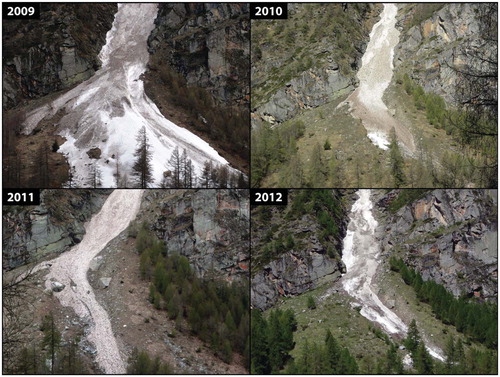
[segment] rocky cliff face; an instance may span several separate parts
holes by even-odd
[[[317,219],[315,211],[299,211],[294,215],[293,203],[297,200],[296,193],[290,193],[288,208],[255,208],[252,213],[252,268],[251,297],[252,307],[264,310],[274,305],[280,297],[295,296],[314,288],[321,281],[336,281],[346,269],[341,260],[342,241],[345,236],[348,220],[346,210],[343,204],[340,192],[331,190],[325,190],[333,199],[339,211],[326,213],[336,222],[338,232],[334,235],[324,236],[324,228]]]
[[[337,63],[330,58],[327,65],[319,68],[311,68],[292,79],[283,87],[277,90],[268,101],[257,109],[254,119],[261,119],[271,124],[280,123],[292,118],[303,110],[317,107],[333,100],[344,94],[353,90],[357,80],[353,77],[347,77],[341,74]]]
[[[144,195],[144,200],[137,222],[145,221],[151,224],[151,228],[160,240],[164,241],[169,253],[178,253],[187,257],[195,271],[200,276],[223,278],[229,281],[247,275],[249,271],[249,205],[248,190],[147,190]]]
[[[41,4],[41,20],[11,20],[2,22],[3,32],[3,109],[10,109],[20,104],[23,100],[43,96],[55,91],[67,88],[89,78],[98,69],[100,62],[97,56],[106,41],[106,34],[111,28],[117,8],[116,4]]]
[[[263,120],[271,124],[280,123],[292,118],[304,109],[313,108],[331,101],[353,90],[357,83],[356,74],[361,64],[361,59],[369,39],[369,32],[381,7],[370,4],[350,4],[344,7],[339,4],[289,4],[289,20],[265,21],[252,21],[252,107],[254,125]]]
[[[201,3],[164,3],[159,6],[158,18],[154,21],[156,26],[152,32],[148,41],[150,54],[154,57],[158,56],[165,63],[169,64],[185,77],[187,84],[206,88],[217,101],[226,105],[234,105],[240,103],[248,103],[249,85],[248,73],[249,67],[249,4]]]
[[[2,221],[2,230],[3,240],[2,245],[3,269],[8,270],[49,255],[62,253],[74,245],[80,242],[85,232],[84,223],[89,220],[94,213],[98,212],[109,194],[110,190],[43,190],[41,194],[41,205],[32,207],[4,207]]]
[[[378,205],[384,212],[386,219],[381,244],[383,252],[388,256],[396,254],[403,257],[406,263],[420,272],[425,280],[432,279],[443,285],[457,296],[463,294],[474,295],[488,299],[497,299],[497,212],[497,192],[493,190],[435,190],[428,193],[422,198],[401,208],[392,215],[386,210],[387,206],[394,198],[397,192],[392,192],[380,199]]]
[[[402,70],[406,72],[423,87],[426,92],[432,92],[440,95],[449,103],[454,104],[458,77],[455,70],[465,70],[467,66],[479,64],[471,55],[464,55],[465,50],[469,51],[479,49],[482,55],[496,57],[498,48],[496,40],[486,41],[486,37],[492,29],[496,33],[496,23],[490,25],[489,21],[497,21],[497,8],[495,4],[467,3],[449,3],[447,4],[409,4],[401,5],[398,14],[398,27],[401,32],[399,43],[396,47],[394,61],[397,70]],[[485,67],[475,66],[474,69],[483,70]]]

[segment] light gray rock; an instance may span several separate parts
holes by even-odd
[[[56,292],[60,292],[65,289],[65,285],[59,282],[55,281],[51,283],[51,285],[52,291]]]
[[[105,278],[101,278],[99,279],[100,283],[100,287],[103,289],[104,289],[108,288],[112,279],[113,278],[106,277]]]
[[[98,256],[91,260],[91,261],[89,265],[90,270],[95,271],[99,270],[99,269],[103,263],[103,259],[102,256]]]

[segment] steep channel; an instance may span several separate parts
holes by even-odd
[[[341,279],[344,290],[357,301],[361,306],[360,314],[371,321],[379,324],[388,334],[405,336],[408,329],[407,325],[395,313],[382,303],[374,290],[374,279],[379,263],[380,247],[375,235],[378,224],[372,213],[373,204],[370,198],[371,190],[358,190],[358,200],[353,204],[350,216],[347,233],[344,239],[343,260],[346,267],[346,272]],[[444,361],[440,351],[428,345],[428,350],[431,355],[439,360]]]
[[[106,374],[125,374],[125,364],[120,354],[107,312],[97,301],[92,288],[87,279],[87,274],[91,260],[113,239],[123,231],[135,217],[139,209],[143,190],[115,190],[107,199],[100,212],[96,214],[86,226],[86,234],[80,243],[67,252],[55,259],[42,265],[50,267],[46,282],[47,288],[51,288],[52,282],[56,281],[66,286],[62,291],[54,293],[62,305],[73,308],[78,316],[87,320],[92,325],[87,339],[94,344],[97,351],[96,358],[98,363]]]
[[[398,8],[395,4],[384,4],[384,9],[381,15],[381,19],[374,25],[370,35],[370,40],[362,59],[362,65],[357,75],[360,83],[358,88],[350,95],[346,101],[350,106],[353,117],[361,119],[371,141],[377,146],[384,150],[388,149],[390,131],[394,129],[398,140],[405,148],[406,153],[412,154],[415,150],[413,137],[409,130],[403,126],[393,118],[383,100],[383,94],[391,82],[394,67],[393,63],[394,49],[399,40],[399,32],[395,27]]]
[[[168,169],[166,165],[175,147],[179,147],[181,153],[185,148],[188,156],[193,162],[195,173],[199,175],[205,161],[210,160],[216,165],[224,165],[229,164],[209,144],[189,131],[176,125],[163,117],[155,104],[146,96],[141,76],[145,71],[149,58],[147,39],[153,28],[158,9],[158,4],[142,3],[119,4],[112,28],[107,35],[106,43],[99,56],[103,64],[93,77],[74,88],[51,103],[29,113],[24,125],[24,133],[31,134],[43,118],[50,119],[61,111],[64,115],[56,125],[57,132],[67,140],[59,149],[68,159],[70,165],[75,167],[74,186],[81,187],[90,186],[87,182],[91,165],[95,162],[102,172],[102,187],[115,187],[114,175],[118,163],[123,176],[125,172],[130,176],[137,142],[135,138],[141,128],[145,126],[153,154],[151,162],[156,186],[160,184],[164,172]],[[86,152],[94,148],[99,148],[102,154],[98,160],[92,160]]]

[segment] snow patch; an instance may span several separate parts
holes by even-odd
[[[385,134],[385,133],[378,131],[371,131],[373,132],[368,132],[367,136],[372,142],[375,145],[381,149],[386,150],[390,149],[389,148],[390,143]]]

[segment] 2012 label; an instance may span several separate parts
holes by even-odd
[[[250,205],[287,205],[288,201],[288,189],[251,189],[250,194]]]
[[[40,19],[40,3],[2,3],[2,7],[3,17],[4,20],[13,19]]]
[[[3,205],[40,205],[40,189],[3,189]]]
[[[287,3],[250,3],[250,19],[287,19],[288,14],[287,9],[288,11]]]

